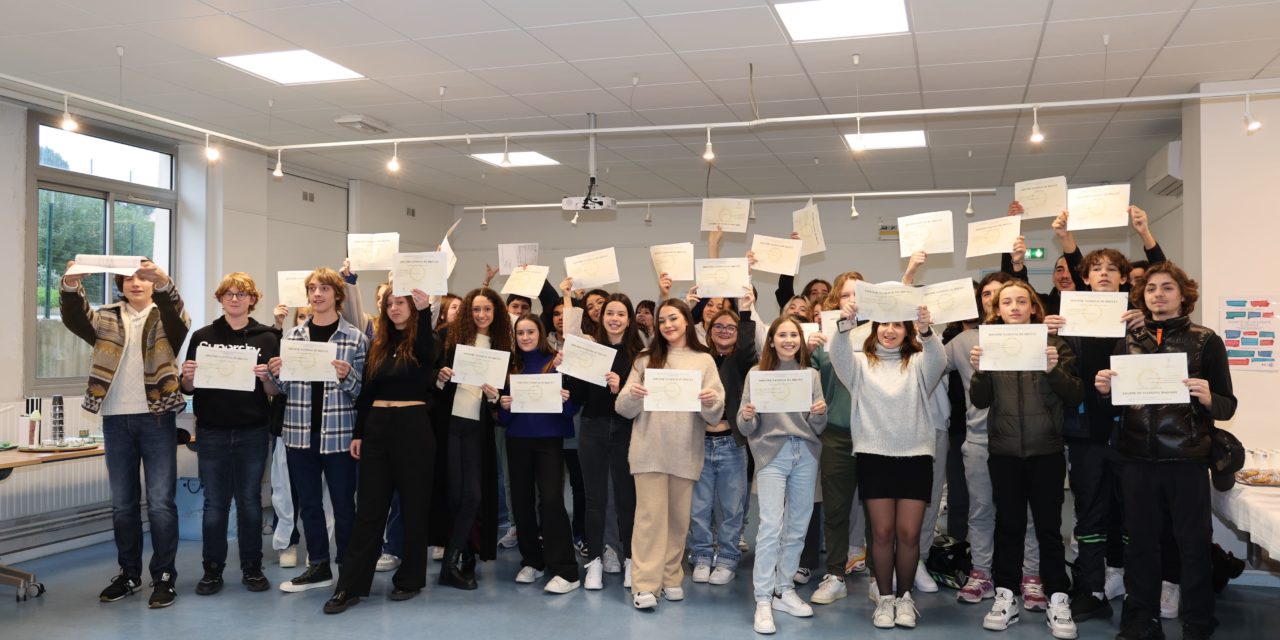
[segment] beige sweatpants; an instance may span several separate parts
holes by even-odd
[[[661,587],[681,587],[684,576],[682,563],[687,534],[689,530],[694,481],[663,473],[638,473],[633,475],[636,486],[636,507],[632,543],[632,593],[652,592],[656,594]]]

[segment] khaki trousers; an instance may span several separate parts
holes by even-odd
[[[634,473],[636,488],[636,502],[635,521],[632,540],[632,589],[634,593],[651,592],[657,594],[662,587],[680,587],[684,577],[682,561],[690,524],[691,504],[694,481],[663,473]]]

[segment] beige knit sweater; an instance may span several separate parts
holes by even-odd
[[[709,354],[685,348],[669,350],[666,368],[702,371],[702,388],[714,390],[716,396],[713,404],[696,413],[658,412],[643,412],[643,398],[633,397],[631,387],[643,384],[648,355],[644,354],[637,357],[624,387],[618,395],[614,406],[618,414],[634,420],[629,453],[629,463],[632,474],[652,472],[663,473],[695,481],[700,477],[704,459],[704,436],[706,424],[719,422],[724,408],[724,392],[714,360]]]

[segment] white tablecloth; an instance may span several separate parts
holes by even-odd
[[[1251,542],[1263,548],[1273,557],[1280,557],[1280,487],[1253,487],[1238,484],[1229,492],[1211,491],[1213,511],[1238,529],[1249,534]]]

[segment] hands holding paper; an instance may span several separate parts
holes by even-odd
[[[1198,400],[1206,410],[1212,409],[1213,400],[1211,391],[1207,380],[1196,378],[1186,378],[1181,381],[1187,388],[1190,396]],[[1113,369],[1104,369],[1095,374],[1095,389],[1103,396],[1111,396],[1112,388],[1112,378],[1120,376],[1118,372]]]

